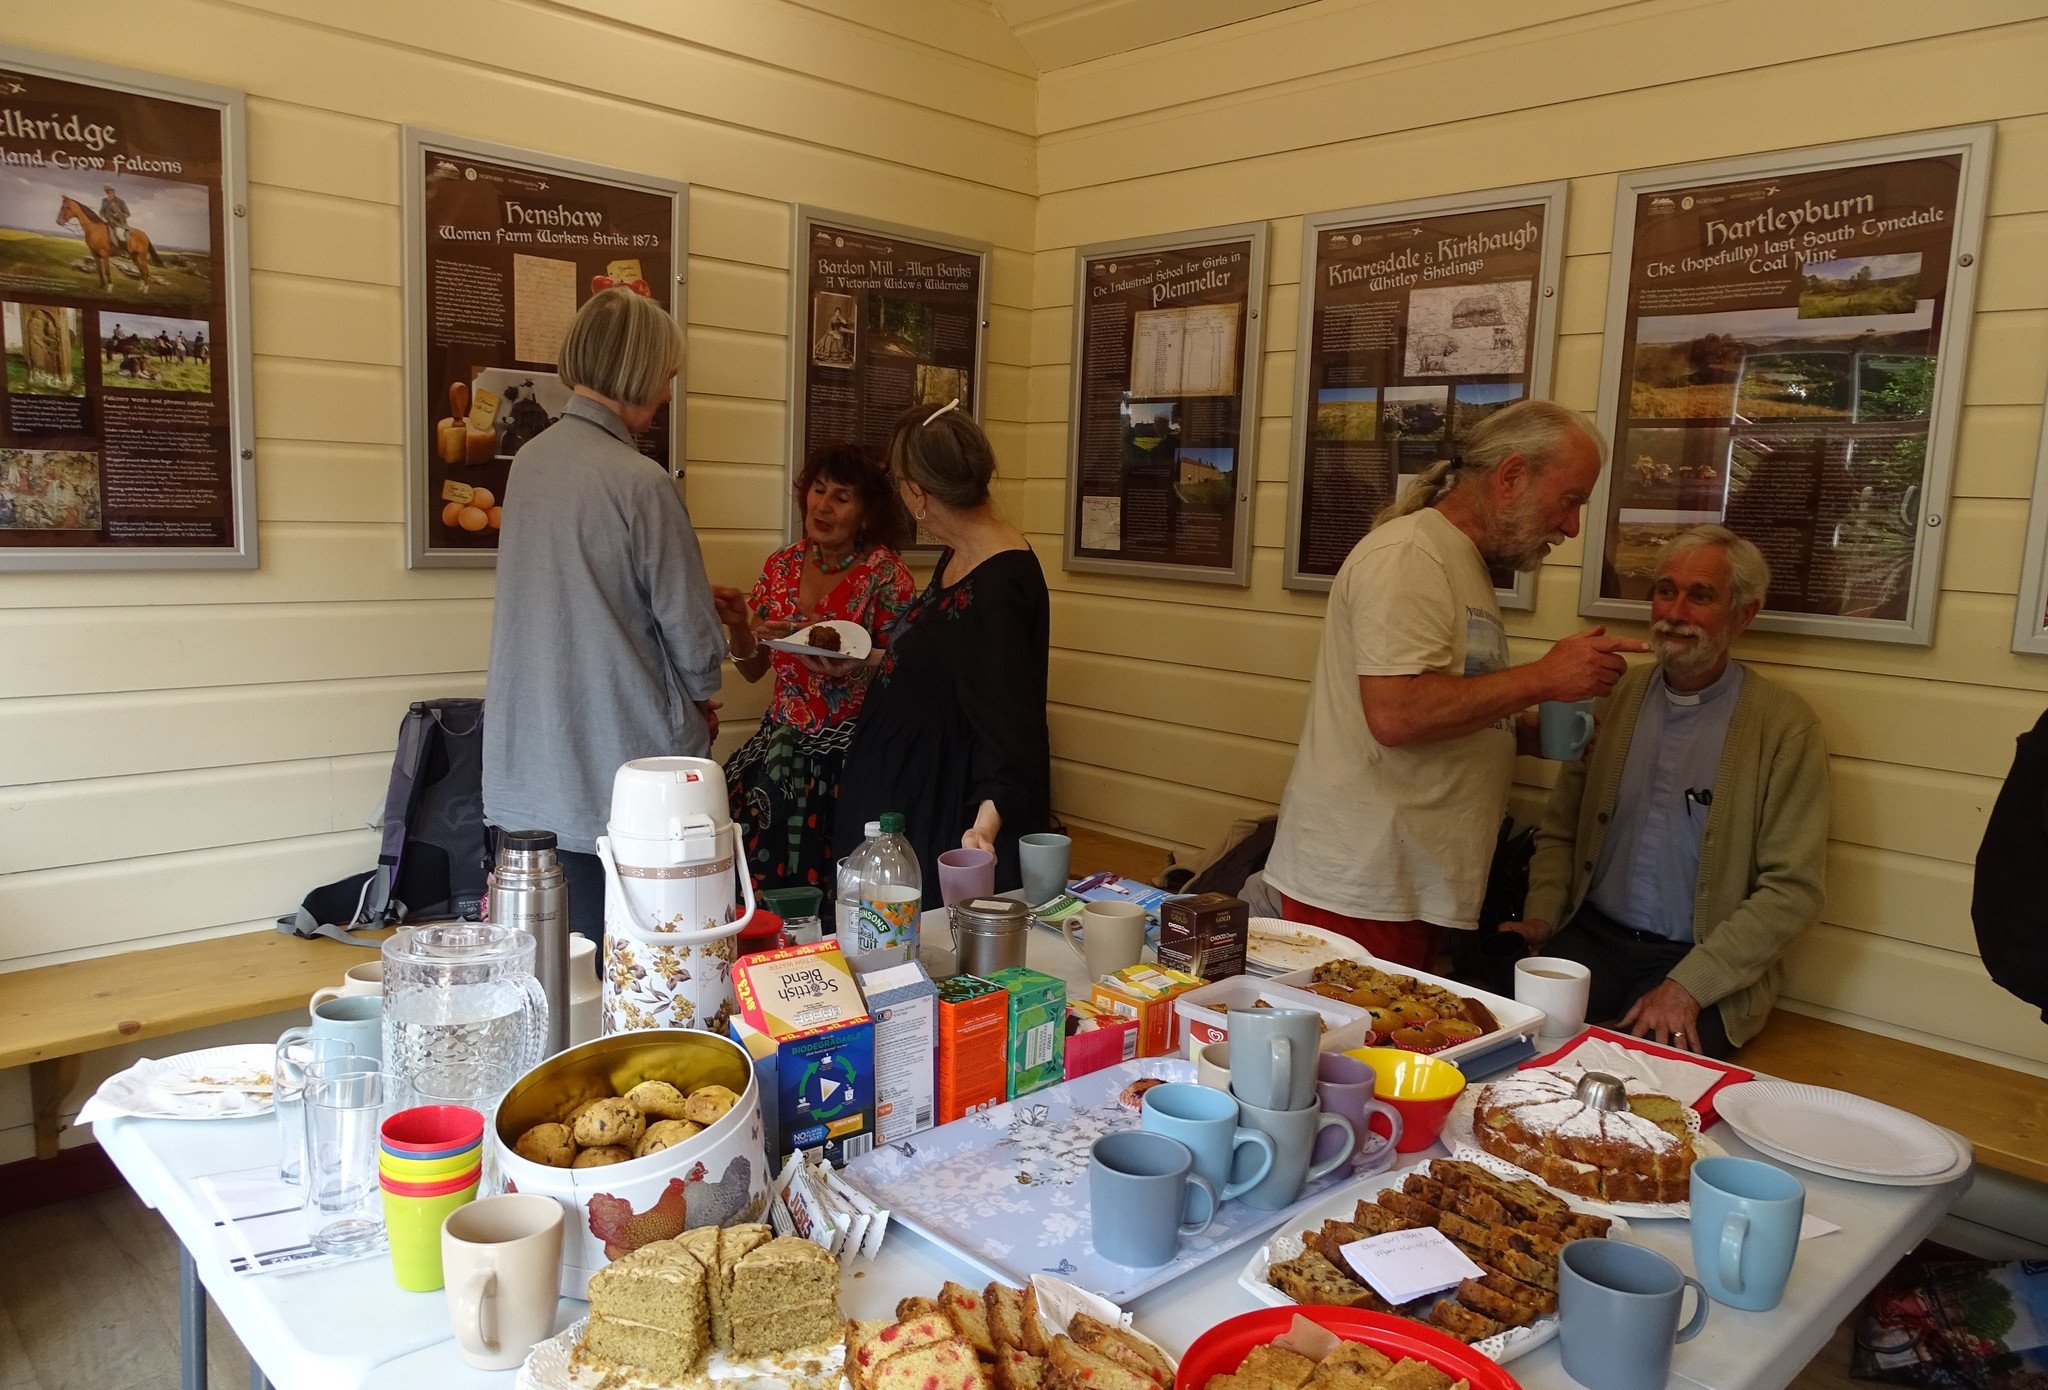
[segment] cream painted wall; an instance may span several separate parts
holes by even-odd
[[[1055,574],[1053,681],[1056,802],[1069,817],[1145,838],[1200,846],[1236,815],[1276,804],[1294,755],[1325,600],[1281,588],[1302,214],[1560,177],[1572,181],[1554,395],[1589,412],[1596,402],[1617,171],[1962,123],[1995,122],[1999,128],[1935,646],[1927,650],[1772,636],[1747,638],[1741,653],[1817,707],[1832,743],[1835,804],[1827,914],[1791,963],[1793,1006],[1900,1036],[1932,1037],[1997,1062],[2048,1074],[2048,1034],[2035,1013],[1990,984],[1975,955],[1967,912],[1972,857],[2017,735],[2048,703],[2048,660],[2008,652],[2048,355],[2048,4],[1807,1],[1792,12],[1764,0],[1473,0],[1323,0],[1266,17],[1043,75],[1026,521],[1043,554],[1058,554],[1068,401],[1073,247],[1094,241],[1265,217],[1273,222],[1250,589]],[[1517,660],[1577,627],[1578,543],[1556,552],[1539,578],[1536,612],[1508,618]],[[1517,806],[1539,806],[1548,770],[1526,761]]]
[[[309,888],[366,866],[398,720],[412,698],[482,693],[492,573],[405,569],[399,128],[407,123],[690,181],[686,495],[715,580],[749,585],[780,535],[791,205],[799,200],[993,242],[986,414],[1002,455],[1022,468],[1031,300],[1035,101],[1031,64],[990,6],[953,0],[568,0],[354,0],[342,7],[305,0],[97,0],[93,5],[10,6],[5,41],[246,90],[261,569],[254,574],[16,575],[0,580],[0,969],[268,926]],[[0,1074],[0,1162],[26,1153],[24,1086]],[[727,717],[742,726],[762,708],[762,690],[732,684]]]

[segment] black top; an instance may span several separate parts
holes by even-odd
[[[1050,754],[1046,717],[1049,605],[1043,573],[1031,550],[1004,551],[991,556],[950,587],[940,582],[953,552],[946,550],[929,585],[892,628],[881,671],[866,699],[845,765],[837,805],[834,842],[844,852],[861,843],[864,824],[888,811],[901,811],[924,877],[926,907],[940,906],[937,855],[958,846],[984,800],[993,800],[1001,816],[996,885],[999,892],[1019,887],[1017,838],[1046,829],[1050,820]]]
[[[1992,810],[1976,861],[1972,915],[1982,960],[1994,982],[2042,1011],[2043,1022],[2048,1022],[2048,712],[2030,732],[2019,736],[2014,762]]]

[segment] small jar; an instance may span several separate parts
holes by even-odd
[[[737,935],[737,956],[741,958],[784,947],[789,944],[783,921],[778,915],[757,907]]]
[[[999,969],[1024,966],[1031,916],[1025,903],[1008,898],[973,898],[950,909],[958,973],[984,977]]]

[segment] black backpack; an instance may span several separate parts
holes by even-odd
[[[484,701],[474,698],[447,698],[413,703],[402,720],[380,825],[382,836],[377,867],[310,891],[296,914],[278,919],[278,930],[303,937],[324,936],[372,948],[381,944],[377,939],[357,937],[350,927],[391,925],[410,920],[480,916],[484,905],[488,859],[482,797]]]
[[[2048,1015],[2048,712],[2031,731],[2018,737],[2015,759],[1993,807],[1977,857],[1971,912],[1981,957],[1992,981]]]

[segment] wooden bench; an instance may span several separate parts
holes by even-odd
[[[122,1044],[305,1007],[313,990],[338,982],[350,966],[374,958],[371,951],[324,939],[308,941],[272,931],[224,937],[0,974],[0,1068],[28,1066],[37,1158],[53,1158],[58,1151],[62,1101],[77,1083],[85,1054]]]
[[[2037,1183],[2048,1183],[2048,1079],[1778,1008],[1760,1034],[1734,1055],[1734,1062],[1772,1077],[1841,1090],[1901,1108],[1965,1136],[1975,1147],[1978,1164]]]

